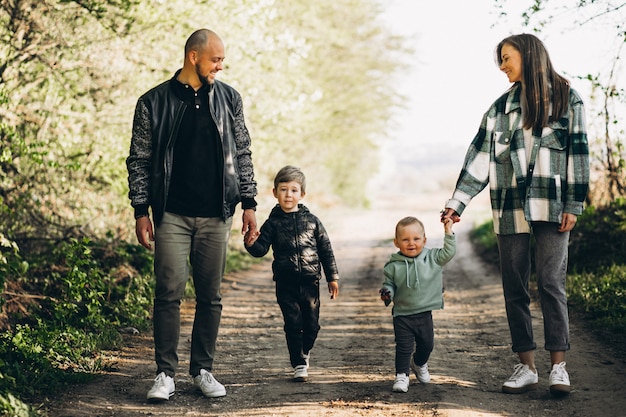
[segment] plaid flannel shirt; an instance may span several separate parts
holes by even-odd
[[[539,221],[561,223],[562,213],[581,214],[588,190],[589,176],[589,153],[585,123],[584,105],[577,92],[570,88],[569,109],[560,120],[549,123],[542,131],[532,133],[534,141],[528,159],[524,143],[520,101],[521,87],[517,83],[492,104],[483,117],[480,128],[469,148],[452,197],[446,204],[446,208],[452,208],[460,215],[473,197],[489,185],[495,233],[504,235],[530,232],[530,222]]]

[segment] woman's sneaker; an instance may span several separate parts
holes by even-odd
[[[429,383],[431,379],[427,363],[421,366],[416,365],[413,358],[411,361],[410,365],[417,378],[420,383],[425,384]]]
[[[147,400],[151,402],[166,401],[174,394],[175,390],[175,385],[174,381],[172,377],[167,376],[163,371],[156,376],[152,388],[148,391],[147,396]]]
[[[536,370],[534,372],[526,365],[520,363],[514,366],[514,372],[510,378],[502,385],[502,392],[514,394],[526,392],[527,391],[536,389],[538,382],[538,374]]]
[[[392,389],[393,392],[397,392],[404,393],[408,392],[409,384],[410,382],[409,375],[404,373],[397,373],[396,376]]]
[[[552,369],[549,378],[549,382],[550,390],[551,394],[556,395],[568,395],[570,392],[570,381],[569,376],[565,368],[567,363],[562,362],[561,363],[552,365]]]

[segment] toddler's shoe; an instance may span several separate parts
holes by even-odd
[[[550,393],[557,396],[569,395],[570,391],[570,381],[569,376],[565,368],[567,363],[562,362],[561,363],[552,365],[552,369],[549,378]]]
[[[396,376],[392,389],[393,392],[405,393],[408,392],[409,384],[410,382],[409,375],[404,373],[397,373]]]
[[[527,365],[519,363],[514,366],[514,372],[508,380],[502,385],[502,392],[506,393],[515,394],[522,393],[527,391],[536,389],[538,384],[538,374],[536,370],[533,373]]]
[[[428,365],[427,363],[421,366],[416,365],[413,358],[411,360],[411,368],[415,374],[417,378],[420,383],[425,384],[429,383],[431,378],[428,369]]]
[[[294,376],[293,380],[296,382],[306,382],[308,378],[308,376],[307,365],[299,365],[294,368]]]

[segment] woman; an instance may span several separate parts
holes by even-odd
[[[518,354],[520,363],[515,365],[513,375],[501,386],[504,393],[519,393],[537,388],[538,378],[534,355],[536,345],[533,336],[528,285],[531,269],[530,243],[532,233],[536,244],[535,257],[537,281],[544,320],[545,349],[549,351],[552,367],[549,379],[550,392],[556,396],[570,393],[570,380],[566,370],[565,353],[570,348],[568,314],[565,287],[569,235],[582,211],[588,189],[589,161],[583,102],[577,92],[570,88],[569,82],[554,71],[546,47],[532,34],[520,34],[505,38],[497,46],[496,57],[499,67],[513,84],[510,89],[495,101],[483,117],[480,128],[468,151],[452,197],[447,203],[441,218],[453,218],[456,222],[472,198],[489,185],[494,227],[497,235],[504,297],[513,350]]]

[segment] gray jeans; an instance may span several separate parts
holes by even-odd
[[[164,372],[169,376],[174,376],[178,363],[177,349],[180,335],[180,305],[189,276],[189,268],[191,264],[193,281],[196,295],[196,309],[193,325],[191,345],[190,374],[194,376],[199,375],[201,368],[211,372],[222,309],[220,288],[225,266],[226,255],[232,219],[184,217],[166,212],[161,223],[155,232],[155,248],[154,263],[156,283],[153,318],[154,328],[155,359],[157,366],[157,373]]]
[[[535,240],[535,259],[537,282],[544,322],[545,349],[549,351],[569,351],[569,326],[566,293],[565,288],[568,252],[569,232],[558,232],[556,223],[534,222],[531,229]],[[503,289],[507,315],[512,341],[512,351],[517,352],[524,352],[536,349],[533,333],[530,309],[529,280],[531,271],[530,234],[516,234],[514,235],[498,235],[498,241]]]

